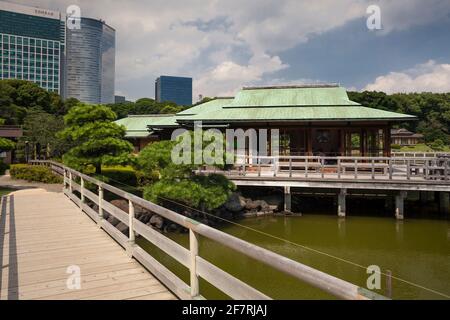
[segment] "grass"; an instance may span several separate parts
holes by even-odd
[[[405,146],[398,150],[398,151],[403,152],[436,152],[432,148],[425,144],[416,144],[418,145],[410,146]],[[446,146],[442,152],[450,152],[450,147],[448,146]],[[395,151],[397,150],[392,150]]]
[[[15,191],[15,190],[7,188],[4,188],[0,187],[0,197],[8,194],[14,191]]]

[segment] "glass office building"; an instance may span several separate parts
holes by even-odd
[[[64,81],[63,70],[65,55],[65,17],[59,12],[18,5],[7,2],[0,2],[0,79],[15,79],[28,80],[36,83],[44,89],[62,94],[64,89]]]
[[[83,102],[88,103],[99,104],[114,103],[115,69],[115,30],[109,26],[104,21],[88,18],[81,18],[81,29],[67,30],[67,62],[66,66],[67,84],[67,97],[73,97]]]
[[[179,105],[188,106],[192,105],[192,78],[182,77],[164,76],[160,76],[155,83],[155,98],[157,102],[174,102]]]

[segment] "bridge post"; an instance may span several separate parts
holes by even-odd
[[[69,191],[71,195],[73,192],[72,177],[72,173],[73,172],[69,171]]]
[[[440,213],[443,214],[449,214],[450,212],[450,194],[447,192],[440,192],[439,195],[439,205]]]
[[[80,188],[81,200],[81,204],[84,204],[85,202],[84,186],[85,186],[84,182],[84,178],[82,177],[80,177],[81,181],[80,179]],[[79,207],[82,209],[82,206]]]
[[[406,198],[407,194],[407,192],[405,191],[400,191],[395,197],[395,215],[398,220],[403,220],[404,218],[404,199]]]
[[[289,186],[285,186],[284,189],[284,211],[287,212],[291,212],[292,208],[292,200],[291,191]]]
[[[199,254],[199,247],[197,234],[191,229],[189,231],[190,254],[190,291],[191,298],[194,298],[200,294],[199,289],[199,281],[197,273],[197,263],[196,259]]]
[[[128,256],[131,257],[133,256],[133,247],[135,244],[134,222],[135,214],[135,208],[133,203],[130,199],[129,202],[129,237],[127,251]]]
[[[346,201],[347,189],[341,189],[339,194],[338,195],[338,216],[341,217],[345,217],[346,215]]]
[[[100,184],[98,187],[98,202],[99,200],[98,207],[99,207],[98,211],[99,219],[98,224],[100,228],[103,218],[103,203],[104,193],[103,188]]]

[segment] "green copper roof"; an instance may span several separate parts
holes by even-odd
[[[177,116],[192,115],[201,114],[199,113],[214,111],[220,110],[223,106],[230,104],[233,100],[235,98],[225,98],[219,97],[201,104],[200,104],[188,109],[181,112],[177,113]]]
[[[334,85],[315,85],[311,86],[289,86],[281,87],[243,88],[231,102],[218,109],[206,112],[201,112],[194,115],[182,117],[176,116],[179,123],[197,121],[219,123],[244,122],[266,122],[275,121],[279,122],[292,121],[361,121],[365,120],[374,121],[398,121],[413,120],[417,117],[365,107],[349,99],[345,88]]]
[[[185,119],[177,118],[178,121],[228,122],[255,121],[321,121],[366,120],[412,120],[416,117],[407,115],[370,108],[359,106],[322,106],[318,107],[274,107],[254,108],[250,107],[242,108],[224,108],[220,111],[204,113],[197,115],[184,118]]]
[[[114,122],[118,124],[126,127],[126,138],[141,138],[150,136],[153,133],[149,131],[147,126],[157,121],[167,118],[173,118],[173,115],[130,115],[127,117]]]
[[[245,88],[238,93],[233,101],[224,108],[260,107],[291,106],[330,106],[353,105],[360,105],[357,103],[349,100],[346,90],[342,87],[334,86],[319,86],[315,87],[309,86],[289,86],[284,87]]]

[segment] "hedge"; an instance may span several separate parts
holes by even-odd
[[[11,165],[10,170],[10,174],[12,178],[16,179],[25,180],[31,182],[40,182],[48,184],[57,183],[62,183],[63,181],[62,177],[60,177],[52,173],[51,169],[47,167],[43,166],[35,166],[24,164],[19,164],[17,165]]]
[[[9,165],[4,163],[0,160],[0,176],[5,174],[6,170],[10,169],[9,168]]]

